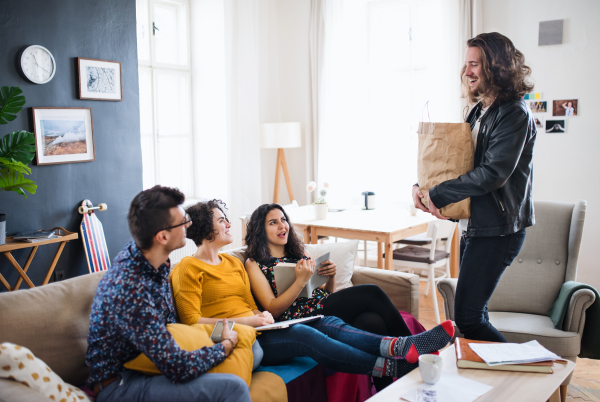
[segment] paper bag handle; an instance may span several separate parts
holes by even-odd
[[[427,108],[428,116],[429,123],[431,123],[429,112],[428,106],[429,100],[424,104],[424,106],[422,110],[422,117],[421,121],[423,122],[423,116],[425,108]]]

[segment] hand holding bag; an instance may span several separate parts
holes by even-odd
[[[466,123],[442,123],[420,122],[418,130],[418,164],[417,168],[418,182],[424,196],[433,187],[445,181],[454,179],[472,170],[474,166],[474,149],[470,125]],[[470,214],[470,197],[457,203],[450,204],[442,208],[440,212],[444,216],[455,220],[468,218]],[[422,203],[428,207],[424,197]]]

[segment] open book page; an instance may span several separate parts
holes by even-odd
[[[469,344],[472,350],[478,355],[489,365],[519,364],[561,359],[561,357],[548,350],[534,340],[529,342],[521,344],[509,343],[497,343],[487,344],[473,343]]]

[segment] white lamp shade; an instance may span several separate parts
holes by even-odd
[[[294,148],[301,147],[301,124],[298,122],[289,122],[287,123],[267,123],[261,125],[260,136],[261,148]]]

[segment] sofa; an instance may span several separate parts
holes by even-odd
[[[85,364],[90,309],[97,286],[105,272],[98,272],[26,290],[0,293],[0,343],[9,342],[24,346],[30,349],[34,355],[42,360],[66,382],[78,386],[83,385],[89,373],[89,369]],[[380,270],[372,268],[355,267],[352,273],[352,281],[353,285],[370,283],[379,285],[389,296],[397,308],[418,317],[418,303],[419,281],[417,275]],[[252,376],[251,394],[253,401],[281,401],[282,390],[287,395],[284,384],[280,377],[268,372],[256,372]],[[47,401],[45,396],[16,381],[0,378],[0,401],[20,402]],[[241,257],[244,250],[233,250]]]

